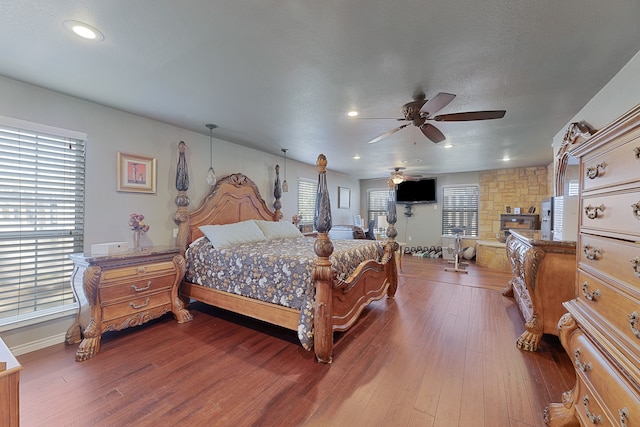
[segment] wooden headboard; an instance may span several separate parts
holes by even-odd
[[[205,198],[198,208],[191,212],[186,211],[190,200],[186,194],[188,186],[188,177],[185,185],[180,186],[179,183],[184,183],[184,177],[181,181],[180,174],[186,174],[186,168],[181,168],[179,158],[176,182],[176,186],[179,193],[175,200],[178,208],[174,218],[179,227],[178,235],[176,244],[185,250],[191,242],[203,235],[199,228],[203,225],[218,225],[234,223],[252,219],[279,221],[282,216],[280,198],[281,194],[279,176],[279,167],[276,165],[276,178],[274,192],[275,199],[274,210],[269,209],[258,188],[252,180],[242,173],[228,175],[220,179]],[[184,155],[184,146],[181,145],[180,157]]]

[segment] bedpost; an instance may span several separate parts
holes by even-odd
[[[176,187],[178,194],[175,199],[177,210],[174,216],[174,220],[178,226],[178,235],[176,243],[181,249],[183,254],[186,249],[186,245],[188,236],[189,217],[187,208],[190,203],[190,199],[186,193],[189,187],[189,181],[187,164],[185,156],[186,146],[185,141],[181,141],[178,145],[179,154],[178,159],[176,173]]]
[[[327,160],[324,154],[319,154],[316,164],[318,168],[318,183],[314,223],[316,229],[318,233],[314,248],[316,256],[313,278],[316,292],[314,304],[314,349],[318,362],[331,363],[332,359],[333,339],[332,314],[332,273],[330,257],[334,248],[328,234],[331,228],[331,212],[330,203],[326,180],[326,170]]]
[[[274,196],[275,200],[273,204],[275,220],[280,220],[282,217],[281,209],[282,205],[281,198],[282,194],[280,181],[279,176],[279,165],[276,165],[275,168],[276,176],[274,186]]]
[[[386,294],[390,297],[393,297],[397,289],[398,274],[397,276],[398,263],[396,261],[396,257],[403,255],[398,253],[399,246],[395,239],[398,234],[394,224],[397,222],[396,199],[396,185],[391,178],[388,183],[389,187],[387,205],[387,213],[386,211],[388,227],[386,231],[387,241],[385,247],[385,255],[389,257],[389,276],[390,284]]]

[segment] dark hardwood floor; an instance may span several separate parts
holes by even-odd
[[[85,362],[74,362],[76,346],[57,345],[18,357],[24,368],[21,374],[21,420],[23,426],[284,426],[543,426],[543,409],[550,401],[560,402],[562,392],[573,387],[575,378],[572,363],[555,336],[545,336],[537,353],[518,351],[516,341],[523,330],[523,321],[514,301],[500,294],[510,275],[470,265],[468,274],[443,271],[447,261],[404,256],[397,297],[374,302],[350,331],[336,335],[333,364],[316,364],[312,353],[301,348],[294,333],[198,304],[192,305],[193,322],[178,325],[169,315],[137,328],[104,335],[99,355]]]

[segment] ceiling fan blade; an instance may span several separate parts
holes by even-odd
[[[435,143],[438,143],[443,141],[446,139],[444,135],[441,131],[431,124],[426,123],[419,127],[423,134],[429,139]]]
[[[370,144],[375,143],[397,132],[405,127],[409,125],[409,123],[407,123],[391,130],[386,132],[383,134],[373,139],[368,142]]]
[[[489,111],[485,111],[467,112],[447,114],[439,115],[434,117],[434,121],[468,121],[485,120],[498,119],[504,117],[506,110],[491,110]]]
[[[425,103],[419,111],[427,116],[432,115],[443,108],[451,102],[456,96],[456,95],[444,92],[440,92],[432,98]]]

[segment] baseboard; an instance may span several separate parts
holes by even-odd
[[[59,344],[64,342],[66,334],[64,333],[59,334],[42,339],[19,345],[11,348],[11,352],[16,356],[18,356],[38,350],[54,345]]]

